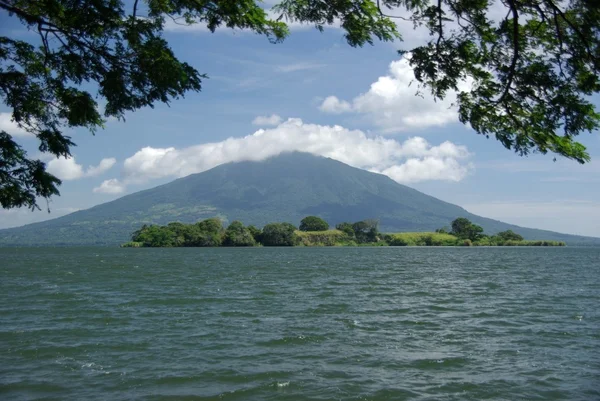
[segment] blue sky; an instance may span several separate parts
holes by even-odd
[[[587,146],[593,161],[585,165],[547,155],[517,156],[495,140],[480,136],[458,122],[455,110],[449,108],[451,101],[434,103],[428,96],[416,97],[410,70],[396,52],[419,42],[423,34],[404,27],[405,43],[382,43],[357,49],[347,46],[339,29],[331,28],[321,33],[309,27],[294,26],[290,37],[280,44],[270,44],[266,38],[245,32],[222,30],[212,34],[201,28],[187,29],[171,25],[165,35],[178,56],[209,76],[200,93],[189,93],[184,99],[127,114],[125,122],[111,121],[94,136],[85,130],[69,131],[77,145],[70,160],[46,160],[54,173],[63,179],[60,196],[50,202],[51,214],[20,209],[0,211],[0,229],[52,218],[112,200],[124,195],[161,184],[190,173],[202,171],[228,161],[259,159],[287,150],[303,150],[331,157],[361,168],[386,174],[397,181],[481,215],[520,225],[582,235],[600,236],[600,135],[582,135],[579,140]],[[13,133],[32,155],[37,155],[35,138],[25,136],[12,126],[6,106],[0,105],[0,127]],[[0,15],[0,35],[32,35],[5,15]]]

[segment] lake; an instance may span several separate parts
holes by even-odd
[[[0,248],[0,400],[516,400],[600,400],[600,248],[383,248],[122,249],[116,248]]]

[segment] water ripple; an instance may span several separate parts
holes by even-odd
[[[401,248],[179,249],[42,248],[38,249],[0,249],[0,399],[123,400],[525,400],[600,400],[600,263],[600,248],[532,249]]]

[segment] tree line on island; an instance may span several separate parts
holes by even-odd
[[[288,222],[267,224],[261,229],[253,225],[245,226],[241,221],[234,221],[225,228],[221,219],[215,217],[191,224],[173,222],[163,226],[157,225],[144,225],[133,233],[130,240],[121,247],[241,247],[264,246],[477,246],[564,246],[565,242],[553,241],[527,241],[520,235],[511,230],[503,231],[491,236],[483,233],[483,228],[464,218],[458,218],[453,221],[450,228],[441,228],[433,232],[417,232],[383,233],[379,232],[377,220],[368,219],[352,223],[348,222],[338,223],[333,230],[326,221],[316,216],[309,216],[302,219],[299,228]]]

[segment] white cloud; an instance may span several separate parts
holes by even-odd
[[[435,100],[431,94],[425,91],[417,95],[418,89],[412,68],[405,56],[400,60],[391,62],[388,75],[379,77],[377,81],[373,83],[368,91],[354,98],[351,102],[339,99],[335,96],[328,96],[319,107],[321,111],[338,114],[352,112],[366,115],[385,132],[391,133],[434,126],[441,126],[458,121],[457,111],[452,105],[456,100],[457,92],[449,91],[444,100]],[[468,83],[462,83],[458,89],[468,90]]]
[[[62,180],[73,180],[81,178],[84,176],[84,170],[82,165],[76,163],[75,158],[67,158],[61,157],[51,160],[47,165],[47,171],[54,175]]]
[[[117,194],[121,193],[125,191],[125,186],[117,179],[110,179],[102,182],[100,186],[93,189],[93,193],[98,193]]]
[[[282,122],[282,118],[278,115],[277,114],[273,114],[270,116],[257,116],[252,122],[253,125],[264,126],[274,126],[278,125]]]
[[[104,158],[106,159],[102,159],[98,166],[89,166],[86,172],[86,176],[97,176],[103,173],[113,167],[116,163],[116,159],[114,158]]]
[[[320,110],[326,112],[334,114],[339,114],[348,112],[352,111],[352,106],[349,102],[340,100],[334,96],[328,96],[323,102],[320,106]]]
[[[449,157],[439,157],[430,156],[420,159],[414,158],[407,160],[404,164],[396,165],[382,171],[382,173],[397,181],[406,183],[430,180],[437,180],[442,179],[450,181],[461,181],[468,173],[472,165],[463,165],[456,159]]]
[[[48,162],[47,167],[48,172],[63,180],[74,180],[86,177],[98,176],[111,168],[116,163],[116,159],[112,158],[108,158],[102,159],[98,166],[90,166],[84,170],[83,166],[77,163],[74,157],[68,158],[61,157],[59,158],[55,158]]]
[[[433,146],[424,139],[417,137],[410,138],[403,142],[381,137],[369,137],[360,130],[349,130],[340,126],[327,126],[303,123],[301,119],[289,119],[276,127],[269,129],[261,129],[250,135],[240,138],[229,138],[221,142],[202,144],[181,149],[145,147],[125,160],[122,171],[123,181],[112,180],[110,185],[120,188],[127,184],[145,182],[152,179],[167,177],[180,177],[204,171],[224,163],[250,160],[259,161],[284,152],[301,151],[332,158],[356,167],[379,173],[386,174],[398,182],[406,183],[427,180],[440,180],[459,181],[467,175],[473,166],[468,161],[470,155],[465,147],[448,142]]]
[[[9,134],[16,137],[33,137],[33,135],[17,125],[12,119],[12,114],[4,112],[5,113],[0,113],[0,131],[5,131]]]
[[[182,156],[179,151],[172,147],[168,148],[159,148],[145,147],[124,161],[124,172],[129,182],[142,182],[167,176],[183,176],[195,172],[192,166],[187,174],[178,174],[179,171],[184,171],[189,162],[193,160],[193,155]]]

